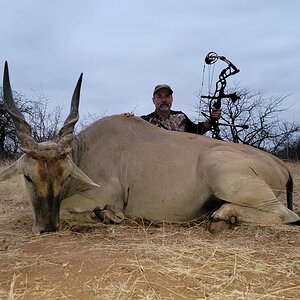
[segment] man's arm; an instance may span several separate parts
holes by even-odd
[[[200,122],[196,123],[192,122],[186,115],[186,126],[185,131],[191,133],[203,135],[204,134],[210,129],[210,124],[209,124],[205,122]]]
[[[193,122],[185,115],[186,119],[186,132],[188,132],[202,135],[204,134],[211,129],[211,123],[210,119],[205,120],[207,121],[202,122],[198,122],[197,124]],[[212,113],[212,117],[218,119],[220,119],[221,115],[221,109],[214,109]]]

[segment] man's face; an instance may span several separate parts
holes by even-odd
[[[172,105],[173,99],[172,95],[171,95],[169,90],[162,88],[164,89],[160,89],[153,97],[153,102],[157,110],[161,111],[162,112],[166,112],[170,110]]]

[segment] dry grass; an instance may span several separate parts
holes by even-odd
[[[205,228],[205,223],[186,226],[163,224],[151,224],[127,220],[123,224],[115,226],[102,225],[63,224],[64,230],[58,233],[36,236],[31,234],[31,211],[21,177],[0,183],[0,299],[179,299],[300,299],[300,227],[280,226],[269,227],[244,225],[217,235],[210,235]],[[290,164],[295,177],[295,211],[300,214],[300,173],[299,164]]]

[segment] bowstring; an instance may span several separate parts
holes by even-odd
[[[210,96],[212,95],[213,86],[214,80],[213,82],[215,70],[215,64],[209,65],[208,66],[208,70],[207,81],[206,79],[205,81],[206,65],[207,65],[204,61],[203,66],[202,77],[200,93],[200,97],[204,95],[203,92],[204,87],[204,83],[206,80],[207,84],[207,89],[206,94]],[[202,115],[201,98],[199,99],[198,112],[198,122],[202,121],[201,120]],[[209,102],[208,105],[209,107]]]
[[[200,91],[200,95],[198,96],[200,96],[198,104],[198,120],[196,121],[200,122],[201,108],[201,96],[203,96],[204,82],[204,78],[206,66],[205,62],[203,63],[202,78]]]

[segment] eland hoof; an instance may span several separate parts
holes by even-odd
[[[115,207],[110,205],[106,205],[103,210],[98,207],[97,207],[93,210],[91,214],[92,218],[96,218],[100,219],[103,223],[108,224],[113,223],[118,224],[124,221],[125,217],[124,213],[120,210],[116,209]]]
[[[237,223],[237,219],[235,216],[231,216],[227,222],[227,220],[215,219],[212,218],[209,223],[208,227],[208,231],[213,234],[218,233],[231,228],[233,227],[233,225]]]

